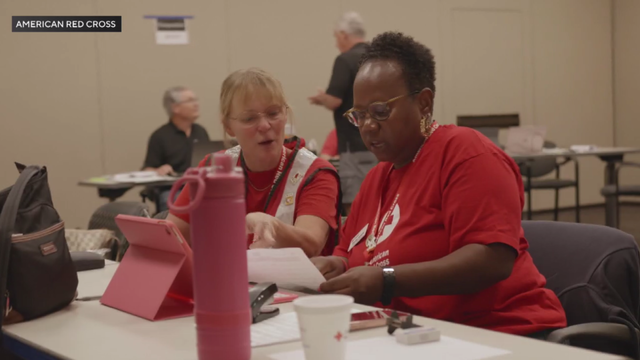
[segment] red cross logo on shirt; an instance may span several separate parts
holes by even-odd
[[[389,225],[393,223],[394,216],[392,212],[388,218],[384,225],[385,226]]]
[[[339,330],[336,335],[334,337],[339,343],[343,337],[343,336]]]

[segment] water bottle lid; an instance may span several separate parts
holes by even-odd
[[[235,166],[232,162],[233,158],[229,155],[222,153],[215,153],[214,156],[215,173],[228,173],[232,172]]]

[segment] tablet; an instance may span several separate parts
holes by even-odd
[[[185,255],[185,262],[177,276],[172,286],[167,295],[175,298],[183,298],[187,297],[189,301],[193,301],[193,255],[191,247],[184,238],[176,225],[167,220],[120,214],[116,216],[115,222],[131,245],[153,249],[165,252],[181,254]]]

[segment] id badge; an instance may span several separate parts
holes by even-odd
[[[368,224],[364,226],[360,232],[355,235],[353,239],[352,239],[348,249],[348,252],[352,252],[351,251],[364,237],[368,229],[369,224]]]

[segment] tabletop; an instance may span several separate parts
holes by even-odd
[[[110,360],[114,358],[128,360],[152,358],[156,360],[197,360],[196,339],[196,330],[193,316],[183,318],[153,322],[101,305],[99,301],[76,301],[63,310],[36,320],[3,327],[6,334],[35,348],[63,359],[83,359]],[[424,326],[430,326],[439,329],[442,335],[465,341],[506,350],[511,353],[491,358],[495,360],[521,359],[526,360],[578,359],[585,360],[604,360],[625,359],[620,357],[542,341],[524,337],[510,335],[457,324],[420,317],[414,317],[414,322]],[[79,294],[83,296],[103,293],[118,265],[108,265],[103,269],[79,273]],[[301,349],[301,342],[296,342],[252,348],[252,360],[266,360],[277,353]],[[377,328],[350,333],[349,341],[386,336],[386,328]],[[292,303],[278,305],[282,314],[293,312]],[[365,311],[373,308],[354,304],[355,309]]]
[[[640,148],[626,147],[598,147],[594,149],[586,151],[575,152],[568,149],[551,149],[544,152],[532,154],[515,154],[507,152],[508,155],[516,161],[519,161],[533,159],[547,157],[564,157],[597,156],[601,157],[612,156],[619,156],[634,153],[640,153]]]
[[[119,189],[130,188],[136,186],[171,186],[178,180],[177,176],[175,179],[170,180],[154,181],[141,183],[141,182],[134,183],[124,182],[117,182],[105,177],[103,178],[93,178],[85,180],[79,181],[77,185],[83,186],[87,186],[105,189]]]

